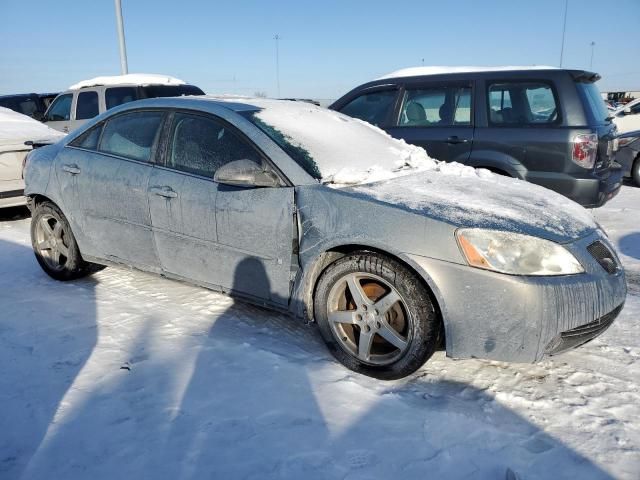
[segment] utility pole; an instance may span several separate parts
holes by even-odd
[[[275,42],[276,46],[276,69],[277,91],[277,96],[279,99],[281,95],[280,90],[280,82],[279,61],[279,40],[281,40],[281,38],[277,33],[274,37]]]
[[[566,26],[567,18],[568,4],[568,0],[565,0],[565,7],[563,24],[562,39],[560,57],[560,65],[558,66],[562,67],[563,61],[563,56],[565,40]]]
[[[594,53],[595,42],[593,40],[590,44],[591,48],[590,66],[590,71],[593,67],[593,63]]]
[[[121,4],[121,0],[114,0],[115,6],[116,20],[118,33],[119,43],[119,48],[121,69],[121,73],[124,75],[128,73],[128,69],[127,60],[125,39]]]

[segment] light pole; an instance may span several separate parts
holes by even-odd
[[[563,55],[565,39],[566,27],[567,18],[568,4],[568,0],[565,0],[565,7],[563,24],[562,39],[560,57],[560,67],[562,67],[563,61]]]
[[[276,46],[276,69],[277,91],[277,97],[280,98],[280,83],[279,62],[279,41],[281,38],[277,33],[274,37],[275,42]]]
[[[591,48],[590,66],[590,71],[593,67],[593,63],[594,53],[595,42],[593,40],[590,44]]]
[[[125,39],[121,4],[121,0],[114,0],[115,6],[116,19],[119,41],[120,62],[121,66],[121,73],[124,75],[128,73],[128,69],[127,60]]]

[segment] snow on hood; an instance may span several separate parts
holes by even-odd
[[[520,180],[494,174],[485,169],[477,169],[457,163],[438,163],[434,169],[403,177],[371,184],[348,187],[343,191],[352,192],[429,216],[462,227],[483,227],[529,234],[560,242],[565,242],[579,238],[593,231],[597,226],[590,212],[567,198],[548,189]]]
[[[127,75],[109,76],[101,76],[79,82],[70,86],[68,90],[74,90],[86,87],[101,85],[118,85],[123,84],[146,85],[183,85],[187,82],[167,75],[149,74],[125,74]]]
[[[65,135],[29,117],[6,108],[0,106],[0,151],[4,151],[29,148],[24,145],[26,141],[49,142],[55,142],[64,137]]]
[[[287,142],[307,152],[313,161],[323,183],[329,183],[337,185],[347,185],[372,182],[392,178],[421,170],[435,168],[436,162],[428,156],[425,150],[389,136],[386,132],[366,122],[309,103],[258,99],[252,99],[245,102],[261,109],[253,114],[262,122],[275,129],[285,137]]]

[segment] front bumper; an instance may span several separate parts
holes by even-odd
[[[606,239],[595,233],[570,245],[565,245],[583,265],[585,272],[577,275],[539,277],[506,275],[410,254],[408,259],[423,275],[432,288],[440,306],[445,328],[447,356],[458,358],[479,358],[515,362],[535,362],[547,355],[558,353],[586,342],[607,328],[621,309],[626,297],[626,283],[622,268],[612,274],[607,273],[585,248],[598,239],[613,249]],[[554,350],[554,340],[581,328],[595,334],[574,343],[564,342],[561,349]],[[591,329],[588,325],[600,320],[602,328]],[[603,316],[611,321],[602,323]]]

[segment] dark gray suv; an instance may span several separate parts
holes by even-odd
[[[498,67],[494,68],[454,67],[422,67],[401,70],[355,88],[332,104],[330,108],[374,124],[395,137],[425,148],[431,157],[447,161],[454,161],[532,182],[559,192],[586,207],[600,207],[618,193],[621,185],[622,172],[615,160],[615,126],[612,122],[595,83],[601,77],[593,72],[542,67]]]

